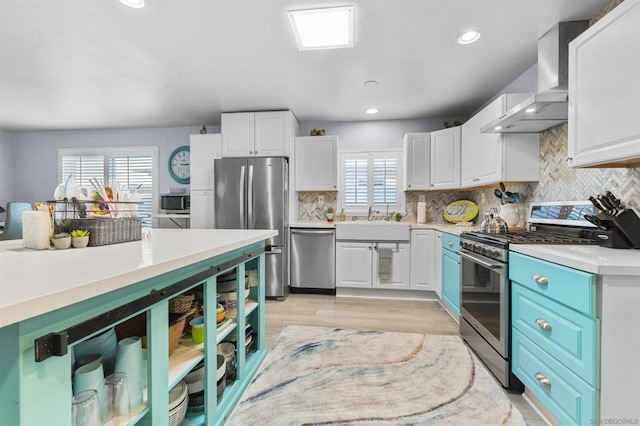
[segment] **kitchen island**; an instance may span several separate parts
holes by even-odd
[[[37,251],[23,248],[21,239],[0,243],[0,408],[3,424],[22,425],[71,424],[72,368],[73,345],[96,335],[141,312],[147,312],[148,366],[148,402],[134,414],[134,421],[157,425],[168,424],[168,391],[194,366],[204,358],[206,365],[216,366],[216,343],[222,339],[215,327],[205,327],[205,344],[178,349],[179,361],[168,358],[168,300],[203,283],[205,305],[216,306],[216,275],[235,268],[238,275],[243,277],[245,268],[257,269],[258,285],[251,289],[250,301],[238,300],[238,316],[233,330],[244,330],[249,315],[257,335],[257,350],[245,358],[244,351],[238,351],[238,379],[226,391],[220,403],[216,399],[216,380],[206,380],[206,408],[200,415],[190,416],[190,424],[216,424],[224,421],[266,354],[264,348],[264,241],[276,235],[276,230],[173,230],[155,229],[141,241],[81,249]],[[205,312],[205,323],[215,323],[215,309]],[[244,344],[244,333],[237,333],[237,345]]]

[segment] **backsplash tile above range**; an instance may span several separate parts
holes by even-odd
[[[625,203],[640,209],[640,168],[584,168],[574,169],[567,167],[568,149],[567,123],[548,130],[541,134],[541,163],[540,180],[535,191],[534,200],[539,201],[574,200],[587,200],[590,195],[597,195],[609,189]]]

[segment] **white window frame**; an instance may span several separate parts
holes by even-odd
[[[68,177],[62,175],[62,161],[64,156],[105,156],[105,170],[107,170],[108,163],[106,158],[116,156],[150,156],[152,160],[152,215],[158,211],[158,190],[159,182],[158,159],[158,146],[143,146],[139,147],[119,147],[97,148],[58,148],[58,182],[61,182]],[[155,223],[155,218],[151,217],[150,219],[152,223]]]
[[[339,152],[339,181],[338,179],[339,195],[337,201],[337,211],[340,212],[343,208],[346,215],[364,216],[368,215],[368,209],[372,201],[368,201],[367,205],[362,207],[348,206],[345,201],[345,160],[350,159],[367,159],[370,161],[374,159],[389,158],[396,159],[398,167],[397,185],[396,192],[397,205],[388,205],[388,212],[405,212],[404,193],[403,194],[404,182],[403,183],[404,175],[403,150],[379,150],[361,151],[363,150],[351,151],[345,150]],[[384,216],[387,211],[387,204],[375,203],[374,210],[381,211],[375,216]],[[368,200],[372,200],[373,188],[373,181],[369,180]],[[369,172],[371,177],[372,171],[370,168]]]

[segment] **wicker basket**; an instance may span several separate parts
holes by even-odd
[[[125,242],[141,240],[142,236],[142,223],[141,218],[95,218],[69,219],[71,229],[87,230],[90,231],[88,246],[100,246]]]
[[[140,314],[120,324],[115,327],[118,340],[128,337],[135,336],[141,336],[143,349],[147,347],[146,324],[146,311]],[[183,334],[187,317],[196,310],[192,309],[190,311],[180,314],[170,314],[169,319],[168,333],[169,343],[169,356],[173,353],[177,347],[180,339]]]
[[[169,300],[169,312],[174,313],[185,313],[191,310],[193,302],[195,298],[195,293],[186,293]]]

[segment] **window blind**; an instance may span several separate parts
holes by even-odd
[[[368,206],[374,203],[387,204],[390,212],[403,210],[402,200],[399,193],[401,184],[400,180],[401,166],[400,154],[396,152],[363,152],[361,153],[344,153],[341,157],[341,197],[342,205],[347,211],[361,214],[368,211]]]
[[[138,190],[141,196],[141,204],[128,206],[121,205],[121,209],[130,209],[136,208],[141,219],[144,227],[152,227],[151,215],[153,210],[153,190],[154,186],[153,177],[153,170],[154,164],[152,155],[131,155],[120,153],[110,150],[104,150],[104,153],[93,152],[87,155],[61,153],[61,172],[62,180],[66,181],[69,176],[73,176],[77,184],[86,187],[91,193],[95,190],[89,179],[95,178],[98,182],[108,184],[117,183],[126,190],[133,191]]]

